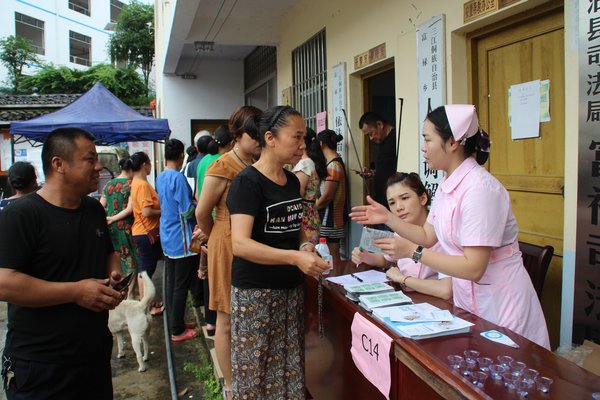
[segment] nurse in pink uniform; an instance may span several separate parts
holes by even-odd
[[[454,304],[483,318],[514,331],[543,347],[550,348],[546,324],[540,304],[528,274],[524,267],[518,244],[518,227],[512,211],[508,193],[501,183],[481,166],[488,160],[490,143],[488,135],[480,129],[475,107],[471,105],[447,105],[433,110],[426,118],[423,129],[424,144],[422,150],[430,169],[444,170],[445,177],[436,194],[427,222],[422,226],[411,225],[394,216],[382,205],[367,197],[369,205],[353,207],[352,219],[362,224],[386,224],[403,238],[381,239],[375,243],[394,258],[411,257],[416,262],[422,262],[444,274],[452,276]],[[439,252],[428,249],[437,243]]]

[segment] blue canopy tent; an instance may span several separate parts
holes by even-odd
[[[128,106],[115,96],[98,81],[91,89],[76,100],[58,111],[25,121],[13,122],[10,127],[10,134],[16,136],[15,143],[28,142],[41,145],[52,131],[59,128],[74,127],[80,128],[90,132],[97,138],[96,143],[100,145],[111,145],[116,143],[134,141],[158,141],[166,139],[170,133],[167,119],[159,119],[143,116]]]

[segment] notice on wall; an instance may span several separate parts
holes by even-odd
[[[3,137],[0,141],[0,163],[2,171],[7,171],[12,164],[12,142],[10,138]]]
[[[509,88],[511,136],[513,140],[517,139],[532,138],[539,137],[540,119],[540,80],[536,80],[520,84],[513,85]]]
[[[327,113],[328,112],[324,111],[316,114],[316,118],[317,126],[316,133],[318,133],[326,129],[327,117]]]

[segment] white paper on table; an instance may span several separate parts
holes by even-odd
[[[352,274],[355,276],[351,276],[350,274],[334,277],[325,278],[330,282],[342,285],[350,285],[360,283],[383,283],[389,281],[385,273],[375,270],[366,270],[368,271],[359,272]],[[356,277],[362,279],[362,282],[358,281]]]
[[[510,119],[512,140],[518,139],[539,137],[540,113],[540,80],[537,80],[529,82],[513,85],[509,88],[510,106]]]
[[[415,323],[432,322],[449,322],[454,319],[453,315],[447,310],[434,310],[430,311],[404,310],[397,308],[390,311],[390,320],[397,322]]]

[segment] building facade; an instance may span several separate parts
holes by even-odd
[[[420,148],[421,124],[428,107],[449,103],[471,103],[476,105],[483,128],[489,132],[492,140],[492,152],[487,168],[508,188],[520,229],[519,240],[540,245],[554,245],[555,255],[546,279],[542,303],[554,347],[572,342],[577,213],[578,107],[578,17],[580,2],[573,0],[421,1],[417,2],[384,0],[369,2],[357,0],[334,0],[326,2],[314,0],[280,1],[254,0],[235,5],[235,1],[225,1],[222,14],[218,12],[219,2],[156,0],[157,88],[158,109],[161,117],[168,118],[174,135],[184,140],[190,137],[190,120],[225,118],[244,101],[242,64],[200,56],[196,59],[184,50],[198,41],[214,38],[214,45],[231,50],[235,46],[277,46],[276,86],[278,104],[292,104],[303,113],[309,125],[316,125],[320,112],[326,112],[326,127],[342,131],[346,139],[339,150],[351,170],[370,164],[371,145],[358,129],[358,120],[364,111],[375,110],[387,117],[399,131],[398,171],[420,171],[422,176],[436,171],[424,171]],[[510,137],[509,90],[516,84],[548,80],[550,117],[539,124],[539,138],[519,140]],[[363,203],[365,192],[359,176],[350,173],[350,203]],[[355,244],[360,236],[360,227],[352,225],[349,244]],[[197,79],[192,83],[182,79],[183,75],[194,75]],[[208,29],[213,25],[222,27],[216,36]]]
[[[110,56],[107,50],[107,45],[117,18],[122,8],[125,3],[118,0],[65,0],[55,1],[33,0],[1,0],[2,12],[0,16],[0,37],[15,35],[26,37],[32,42],[40,59],[45,63],[82,69],[96,64],[110,62]],[[0,85],[6,81],[6,69],[0,65]],[[25,74],[35,73],[37,66],[33,65],[24,70]]]

